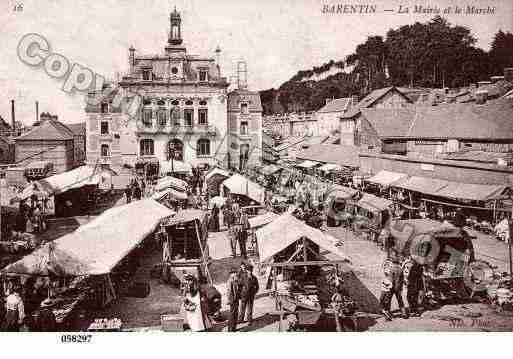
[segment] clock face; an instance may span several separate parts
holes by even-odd
[[[172,67],[171,72],[172,74],[176,75],[178,72],[178,68],[176,67]]]

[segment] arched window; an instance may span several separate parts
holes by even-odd
[[[197,155],[200,156],[209,156],[210,154],[210,140],[208,139],[199,139],[197,143]]]
[[[140,141],[140,156],[149,156],[154,155],[154,141],[151,139],[144,139]]]
[[[107,144],[102,144],[101,147],[101,157],[108,157],[110,156],[110,152],[109,145]]]

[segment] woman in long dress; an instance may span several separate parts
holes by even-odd
[[[193,332],[209,330],[212,326],[212,323],[207,314],[207,309],[206,298],[202,298],[199,288],[197,279],[190,275],[185,278],[183,307],[185,311],[187,323]]]

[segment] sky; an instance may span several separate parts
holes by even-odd
[[[388,30],[417,21],[424,22],[432,18],[434,14],[412,14],[413,6],[419,4],[443,9],[458,6],[465,10],[467,5],[483,8],[494,7],[494,13],[490,15],[451,14],[444,16],[453,24],[467,26],[478,40],[478,46],[488,51],[494,34],[500,29],[513,32],[513,0],[438,1],[382,0],[371,1],[301,0],[74,0],[1,0],[0,6],[0,116],[11,121],[10,100],[16,100],[16,119],[30,125],[35,121],[35,100],[39,101],[39,110],[56,114],[63,123],[84,122],[83,93],[71,95],[61,90],[63,81],[50,78],[41,67],[30,67],[19,60],[16,49],[24,34],[36,33],[45,37],[50,44],[52,51],[63,55],[72,63],[81,64],[108,78],[115,78],[117,72],[124,73],[128,67],[128,49],[132,44],[140,55],[163,53],[169,29],[169,14],[175,5],[182,16],[182,35],[188,53],[214,57],[217,45],[221,48],[221,67],[223,75],[228,78],[235,75],[235,63],[243,59],[247,64],[249,89],[261,90],[279,86],[300,70],[305,70],[325,63],[332,59],[337,61],[354,52],[356,46],[372,35],[385,35]],[[328,14],[322,12],[324,5],[367,4],[376,7],[376,13],[352,14]],[[398,13],[399,5],[410,8],[410,13]],[[15,4],[23,3],[23,11],[14,11]]]

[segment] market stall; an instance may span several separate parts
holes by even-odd
[[[73,232],[43,245],[30,254],[4,268],[1,272],[5,282],[14,279],[23,282],[31,281],[30,286],[26,285],[27,289],[45,288],[46,293],[39,293],[39,302],[35,307],[35,311],[51,313],[60,326],[68,327],[73,325],[72,321],[74,310],[82,305],[91,306],[105,306],[117,296],[117,278],[123,270],[127,258],[134,253],[144,240],[151,235],[161,220],[173,214],[171,210],[150,199],[146,199],[110,209],[87,224],[80,227]],[[40,281],[44,284],[36,286]]]
[[[213,167],[205,176],[205,180],[208,189],[208,193],[212,196],[216,196],[221,194],[220,191],[221,183],[227,179],[231,176],[229,172],[223,169],[217,167]]]
[[[175,176],[184,177],[184,176],[192,174],[192,168],[190,164],[181,161],[175,160],[171,160],[167,161],[160,161],[160,174],[164,176],[168,175]]]
[[[256,231],[266,225],[270,223],[279,217],[279,215],[273,212],[267,212],[262,214],[252,217],[248,219],[250,228],[248,234],[249,244],[247,249],[248,253],[253,254],[258,254],[257,244]]]
[[[218,290],[214,287],[209,268],[211,259],[209,255],[208,236],[208,225],[209,217],[207,212],[199,210],[189,209],[178,212],[176,215],[168,218],[163,222],[158,236],[162,244],[163,259],[162,268],[162,277],[167,283],[180,284],[184,300],[185,318],[192,331],[207,330],[212,317],[218,316],[221,306],[221,296]]]
[[[171,188],[177,191],[182,192],[187,192],[189,186],[188,185],[186,181],[170,176],[165,176],[167,177],[160,178],[154,188],[156,192],[159,192],[169,188]]]
[[[81,166],[73,170],[48,177],[44,179],[32,182],[24,189],[19,198],[24,201],[30,198],[38,197],[43,209],[48,213],[54,214],[57,216],[68,216],[88,214],[89,208],[92,204],[90,199],[95,197],[95,193],[101,184],[109,180],[112,174],[111,170],[98,168],[91,166]]]
[[[229,194],[241,196],[245,198],[246,202],[250,202],[248,200],[254,201],[259,204],[264,203],[265,194],[265,190],[261,186],[238,174],[236,174],[225,180],[222,184],[225,189]]]
[[[387,199],[379,197],[366,193],[362,193],[361,196],[354,204],[353,230],[357,233],[361,234],[366,233],[369,239],[377,242],[380,233],[392,216],[391,210],[393,205],[393,202]]]
[[[175,202],[182,203],[187,201],[188,197],[186,193],[184,192],[178,191],[172,188],[169,188],[156,192],[152,194],[151,198],[157,201],[162,201]]]
[[[366,191],[371,192],[380,196],[385,196],[389,198],[392,196],[393,185],[398,182],[408,177],[408,175],[404,173],[395,172],[383,170],[365,180],[366,185],[365,188]]]
[[[280,316],[280,330],[282,330],[284,316],[290,324],[290,318],[294,318],[297,326],[314,328],[328,317],[333,318],[339,331],[342,317],[351,317],[354,312],[354,305],[342,286],[341,270],[346,270],[348,260],[335,245],[337,240],[321,231],[308,226],[289,214],[283,214],[256,232],[260,265],[260,270],[265,269],[269,277],[268,286],[272,288],[272,292],[275,299],[276,310],[275,314]],[[335,303],[333,299],[343,297],[344,305],[339,306]],[[287,227],[287,231],[282,230]]]
[[[199,278],[201,283],[207,282],[212,283],[208,267],[210,263],[209,257],[208,236],[208,223],[209,217],[207,212],[194,209],[182,210],[165,220],[162,224],[162,234],[165,235],[161,238],[163,249],[163,264],[169,272],[165,275],[172,275],[176,277],[180,280],[184,270],[191,271]]]

